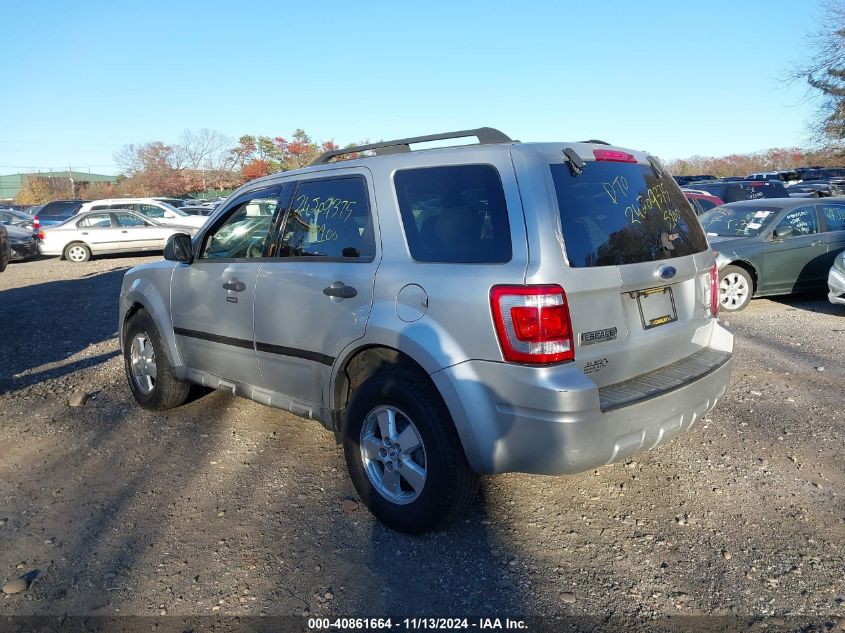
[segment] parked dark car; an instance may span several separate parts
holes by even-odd
[[[10,249],[10,261],[18,261],[36,257],[38,254],[38,244],[39,242],[37,234],[32,231],[9,225],[5,227],[7,232]]]
[[[10,259],[10,247],[8,235],[6,227],[0,223],[0,272],[3,272],[6,268]]]
[[[208,206],[190,206],[186,205],[181,207],[180,206],[180,210],[188,214],[193,215],[204,216],[208,216],[212,214],[215,208]]]
[[[716,176],[706,175],[697,175],[693,176],[673,176],[674,180],[682,187],[691,182],[706,181],[712,180],[716,180]]]
[[[734,202],[715,208],[700,217],[700,221],[708,235],[711,245],[719,254],[717,258],[720,274],[720,310],[737,311],[746,307],[752,296],[778,295],[826,288],[828,273],[837,254],[845,249],[845,201],[783,198]]]
[[[39,220],[41,228],[62,223],[79,211],[80,207],[88,200],[58,200],[50,202],[43,206],[35,217]]]
[[[0,212],[0,224],[15,226],[28,230],[37,230],[40,226],[38,219],[23,212],[10,209],[2,209]]]
[[[746,181],[742,180],[712,182],[698,182],[689,184],[687,188],[704,191],[728,203],[744,200],[752,200],[764,198],[789,198],[788,193],[782,182],[776,180],[758,181]]]
[[[801,177],[803,181],[818,180],[829,180],[835,178],[845,178],[845,168],[822,168],[820,169],[813,169],[807,170],[801,173]]]
[[[831,189],[831,182],[827,181],[803,181],[787,186],[787,191],[790,197],[801,198],[812,198],[829,197],[833,195]]]

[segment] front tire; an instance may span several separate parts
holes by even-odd
[[[348,409],[343,436],[346,464],[352,481],[363,502],[377,519],[389,527],[404,533],[420,534],[444,525],[458,517],[469,507],[477,492],[479,478],[469,467],[459,438],[448,411],[439,394],[424,374],[412,368],[398,368],[374,374],[355,391]]]
[[[133,396],[138,404],[147,409],[158,411],[174,408],[183,404],[187,400],[191,385],[176,378],[157,329],[149,314],[142,310],[131,317],[125,329],[124,346],[124,361],[126,374]]]
[[[754,282],[747,270],[738,266],[729,265],[723,269],[720,275],[719,295],[720,311],[737,312],[744,309],[749,303],[754,292]]]
[[[72,262],[77,263],[85,262],[91,259],[91,250],[86,244],[77,242],[69,245],[65,248],[64,255],[65,259]]]

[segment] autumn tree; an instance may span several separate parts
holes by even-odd
[[[41,174],[37,175],[33,174],[25,177],[21,188],[15,198],[16,203],[28,205],[41,204],[57,199],[76,197],[76,193],[73,182],[67,178],[59,178]]]

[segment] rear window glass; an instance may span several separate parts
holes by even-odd
[[[749,207],[744,205],[740,208],[733,208],[729,206],[719,206],[707,212],[700,217],[701,224],[708,235],[736,237],[750,237],[759,235],[781,210],[776,207],[755,206]]]
[[[707,241],[694,212],[675,182],[667,175],[657,176],[651,166],[628,163],[594,161],[587,163],[579,175],[573,176],[566,163],[550,165],[558,202],[564,242],[571,267],[587,267],[621,265],[680,257],[707,250]]]
[[[42,207],[38,214],[39,216],[48,217],[68,217],[74,213],[78,209],[82,206],[82,202],[51,202]]]
[[[458,165],[451,166],[401,170],[395,173],[394,182],[405,232],[412,258],[424,262],[474,263],[504,263],[511,260],[512,250],[507,210],[502,183],[498,173],[492,165]]]

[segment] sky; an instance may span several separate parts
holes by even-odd
[[[675,0],[571,0],[524,2],[457,0],[336,2],[329,0],[307,2],[100,0],[20,2],[0,0],[0,60],[0,173],[68,168],[110,174],[120,171],[113,156],[123,145],[158,141],[176,143],[184,130],[212,129],[233,138],[246,134],[289,137],[300,127],[318,141],[331,139],[340,144],[492,126],[521,141],[573,141],[596,138],[627,147],[647,150],[666,160],[697,155],[714,156],[788,146],[810,147],[808,127],[814,108],[803,85],[789,85],[784,77],[810,54],[810,35],[823,24],[821,2],[795,0],[679,2]]]

